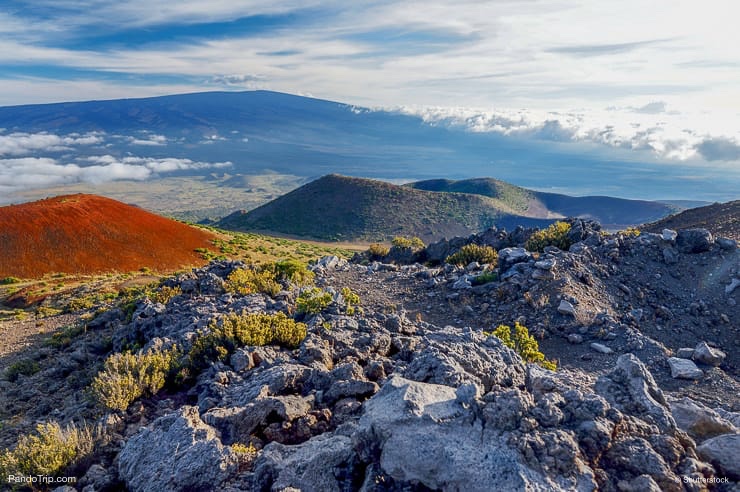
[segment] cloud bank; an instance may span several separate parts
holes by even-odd
[[[52,152],[69,151],[75,146],[90,145],[94,145],[103,143],[103,134],[98,132],[92,132],[84,135],[74,134],[63,136],[47,133],[27,133],[18,132],[5,135],[0,135],[0,156],[19,156],[28,155],[37,152]]]
[[[493,132],[509,136],[556,142],[577,142],[602,145],[606,147],[647,153],[658,159],[670,161],[740,161],[740,131],[732,124],[712,116],[697,114],[686,114],[668,110],[668,104],[663,101],[654,101],[639,107],[610,107],[603,111],[573,112],[551,112],[528,110],[488,110],[465,108],[425,107],[394,107],[387,110],[419,117],[428,124],[463,129],[474,132]]]
[[[68,163],[49,157],[27,157],[7,159],[0,159],[0,194],[7,194],[17,191],[80,183],[98,184],[111,181],[128,180],[140,181],[149,179],[159,174],[185,170],[213,168],[224,168],[232,166],[232,162],[201,162],[178,158],[150,158],[132,156],[119,158],[108,155],[79,158],[79,163]]]

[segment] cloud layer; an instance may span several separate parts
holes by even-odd
[[[732,122],[701,114],[689,115],[670,110],[665,101],[655,101],[639,107],[611,107],[603,111],[575,112],[554,112],[523,110],[488,110],[464,108],[426,107],[396,107],[389,110],[420,117],[429,124],[463,128],[475,132],[493,132],[509,136],[556,142],[578,142],[599,144],[607,147],[649,154],[657,159],[684,161],[696,160],[734,162],[740,163],[740,129],[736,128],[734,133]]]
[[[5,143],[0,149],[0,196],[6,196],[17,191],[80,183],[96,184],[113,181],[126,180],[140,181],[149,179],[161,174],[179,171],[214,168],[227,168],[232,166],[232,162],[203,162],[182,158],[167,157],[163,158],[128,156],[120,158],[109,155],[101,155],[69,157],[28,156],[7,158],[11,156],[42,152],[48,153],[69,150],[71,145],[83,145],[102,142],[102,137],[98,134],[93,136],[65,137],[44,133],[42,134],[13,134],[0,137],[0,143]]]

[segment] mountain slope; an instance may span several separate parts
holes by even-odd
[[[676,211],[678,207],[656,202],[640,200],[632,200],[603,196],[595,196],[575,197],[566,195],[529,190],[490,178],[478,178],[457,181],[449,180],[425,180],[406,185],[416,189],[441,192],[472,193],[499,199],[521,213],[529,216],[546,218],[553,217],[572,217],[593,218],[609,228],[617,228],[656,220]]]
[[[137,207],[99,196],[80,194],[56,197],[25,204],[0,207],[0,277],[12,276],[30,278],[54,272],[90,274],[113,271],[133,271],[144,267],[164,271],[204,262],[193,249],[210,246],[211,233],[147,212]]]
[[[322,239],[339,240],[384,240],[397,235],[416,235],[427,241],[445,236],[464,235],[495,225],[510,228],[519,225],[546,225],[552,221],[520,216],[507,204],[500,200],[473,194],[435,193],[368,179],[328,175],[305,185],[250,212],[237,212],[221,220],[218,226],[238,230],[262,230]]]
[[[717,203],[707,206],[689,209],[655,222],[646,224],[641,228],[647,231],[659,233],[665,228],[673,229],[706,228],[718,235],[731,238],[740,241],[740,200],[724,203]]]

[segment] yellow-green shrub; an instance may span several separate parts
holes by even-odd
[[[357,311],[362,312],[362,308],[359,307],[360,301],[360,295],[347,286],[341,289],[341,293],[344,299],[346,307],[346,313],[350,316],[354,315]]]
[[[540,352],[538,344],[534,337],[530,335],[527,328],[516,322],[513,330],[508,325],[500,325],[491,333],[486,334],[495,336],[501,340],[505,345],[515,350],[525,362],[531,362],[536,363],[545,368],[551,370],[556,370],[557,366],[555,362],[547,360],[542,352]]]
[[[299,286],[306,286],[312,284],[314,279],[314,273],[307,269],[307,264],[300,261],[292,259],[287,259],[276,262],[267,267],[274,271],[277,279],[286,281]]]
[[[627,229],[619,231],[619,233],[625,236],[632,237],[636,237],[640,235],[641,231],[636,227],[628,227]]]
[[[374,243],[369,246],[368,252],[372,258],[380,258],[384,257],[389,254],[390,249],[386,246],[379,243]]]
[[[220,320],[211,322],[208,332],[196,338],[188,354],[188,365],[196,370],[204,369],[214,360],[224,360],[235,352],[237,348],[244,346],[259,346],[275,344],[291,348],[296,348],[307,335],[307,328],[305,324],[296,322],[281,312],[273,315],[261,313],[239,314],[231,313]]]
[[[392,239],[391,245],[395,247],[402,248],[410,248],[416,250],[423,249],[425,246],[423,242],[420,238],[416,237],[409,237],[397,236]]]
[[[182,290],[179,286],[171,287],[167,286],[163,286],[151,295],[151,300],[157,303],[166,304],[173,298],[178,295],[182,294]]]
[[[303,290],[299,295],[296,302],[298,312],[308,314],[317,314],[321,312],[330,305],[333,299],[330,293],[316,287],[311,287],[313,288]]]
[[[559,221],[552,224],[548,227],[535,232],[530,237],[525,244],[525,248],[530,251],[537,251],[542,252],[546,246],[554,246],[562,250],[568,250],[572,242],[568,239],[567,235],[572,225],[566,222]]]
[[[281,285],[277,281],[273,273],[267,270],[257,270],[246,268],[248,269],[236,269],[228,276],[225,285],[226,291],[243,295],[255,293],[264,293],[274,297],[281,289]]]
[[[9,475],[38,476],[36,475],[52,476],[57,475],[67,467],[79,456],[92,447],[87,433],[73,425],[63,428],[56,422],[37,424],[35,433],[21,436],[14,450],[5,450],[0,453],[0,473],[3,479]]]
[[[490,246],[482,246],[475,244],[467,244],[455,253],[447,257],[445,262],[454,265],[465,266],[473,262],[477,262],[483,264],[488,264],[495,268],[498,258],[497,251]]]
[[[90,391],[94,400],[104,407],[114,410],[125,411],[132,402],[142,396],[150,396],[156,394],[165,384],[167,376],[176,366],[180,353],[177,347],[166,351],[153,350],[147,353],[119,353],[109,356],[104,363],[104,368],[94,379],[90,387]]]

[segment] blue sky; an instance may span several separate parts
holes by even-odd
[[[268,89],[417,114],[431,122],[466,126],[472,131],[530,134],[533,138],[586,142],[648,155],[667,162],[680,161],[736,169],[740,160],[740,35],[736,25],[738,7],[734,0],[620,0],[548,0],[424,1],[210,0],[4,0],[0,9],[0,105],[147,96],[208,90]]]

